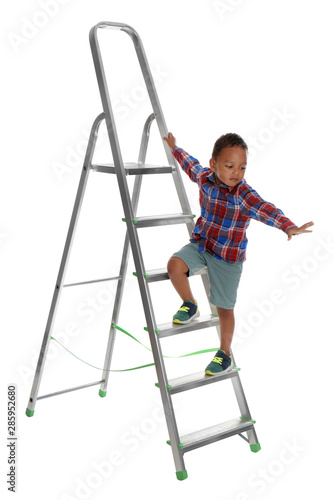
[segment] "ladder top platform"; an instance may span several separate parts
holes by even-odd
[[[153,165],[141,163],[124,163],[124,170],[127,175],[135,175],[154,174],[171,173],[175,171],[175,166],[167,165],[169,166]],[[112,163],[106,163],[104,164],[92,164],[91,169],[98,172],[116,174],[116,166]]]

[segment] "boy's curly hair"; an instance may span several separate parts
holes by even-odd
[[[228,147],[239,146],[248,151],[248,147],[244,140],[237,134],[235,133],[228,133],[219,137],[215,142],[212,154],[212,158],[216,160],[217,157],[222,150],[223,149]]]

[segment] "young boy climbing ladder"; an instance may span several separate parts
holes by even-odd
[[[190,289],[188,277],[206,266],[210,285],[209,301],[216,306],[220,322],[220,348],[205,370],[206,375],[217,375],[232,368],[232,360],[230,356],[230,350],[234,329],[234,310],[243,263],[246,259],[247,236],[246,231],[252,218],[284,231],[288,236],[288,241],[295,235],[311,232],[308,228],[315,223],[309,222],[299,228],[271,203],[264,201],[254,189],[243,179],[247,162],[247,145],[239,135],[230,133],[221,136],[215,143],[209,164],[210,168],[203,168],[197,160],[176,145],[175,137],[170,132],[165,140],[182,169],[199,187],[199,198],[201,209],[201,215],[197,221],[189,243],[173,254],[168,263],[168,274],[173,285],[183,301],[181,308],[173,317],[173,323],[187,324],[200,315],[197,303]]]

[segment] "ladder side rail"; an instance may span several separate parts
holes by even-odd
[[[134,217],[122,158],[111,104],[99,45],[96,34],[96,27],[90,31],[90,40],[93,59],[107,126],[107,129],[119,186],[133,256],[144,310],[154,359],[157,376],[160,388],[173,455],[177,471],[181,471],[185,470],[183,454],[178,448],[179,440],[179,436],[174,412],[172,402],[167,390],[167,377],[160,345],[155,332],[156,326],[151,299],[148,287],[144,277],[144,266],[137,231],[132,221]]]
[[[237,376],[232,378],[232,382],[234,391],[241,415],[243,417],[250,420],[251,416],[250,412],[245,395],[241,382],[240,377],[238,372]],[[258,443],[258,441],[254,427],[247,432],[247,433],[250,444],[254,444]],[[209,289],[209,281],[207,275],[202,275],[201,277],[208,298],[210,292]],[[209,304],[212,314],[217,314],[216,306],[209,302]],[[231,353],[231,357],[235,366],[237,366],[235,358],[232,349],[230,349]],[[221,337],[220,326],[216,326],[217,333],[219,340]]]
[[[120,279],[118,282],[114,304],[107,348],[105,358],[103,375],[102,376],[103,381],[101,385],[99,393],[101,397],[105,397],[109,378],[111,361],[114,345],[116,333],[116,330],[113,325],[118,323],[119,316],[125,281],[128,265],[130,247],[129,246],[129,238],[128,231],[126,231],[123,253],[119,273]],[[155,117],[152,113],[147,119],[144,125],[139,153],[138,162],[144,163],[145,161],[149,137],[150,127]],[[135,179],[133,190],[132,199],[133,214],[136,215],[141,187],[142,181],[142,175],[138,175]]]
[[[35,374],[31,392],[27,408],[27,414],[33,415],[34,410],[37,399],[39,388],[49,346],[53,324],[59,302],[60,297],[73,240],[74,234],[76,229],[89,174],[91,161],[95,147],[99,128],[101,121],[106,117],[102,112],[95,120],[92,126],[87,149],[75,201],[70,222],[62,257],[51,304],[44,335]]]
[[[234,390],[240,411],[242,417],[246,419],[251,420],[251,415],[244,391],[242,385],[239,374],[236,377],[232,378],[232,382]],[[259,443],[256,432],[254,426],[250,430],[246,431],[250,444],[255,444]]]

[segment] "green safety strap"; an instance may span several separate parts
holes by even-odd
[[[210,352],[214,352],[218,350],[218,348],[211,348],[193,352],[179,356],[169,356],[163,355],[163,357],[168,358],[173,358],[173,359],[186,357],[201,354]],[[58,343],[62,347],[68,352],[76,358],[82,362],[96,369],[104,371],[104,368],[100,368],[93,365],[87,362],[80,358],[68,349],[61,343],[58,340],[51,336],[51,339]],[[153,350],[143,344],[131,334],[115,324],[111,324],[114,328],[122,332],[140,344],[151,352]],[[150,366],[154,366],[155,363],[147,364],[135,367],[119,370],[105,370],[112,372],[119,372],[130,371],[145,368]]]

